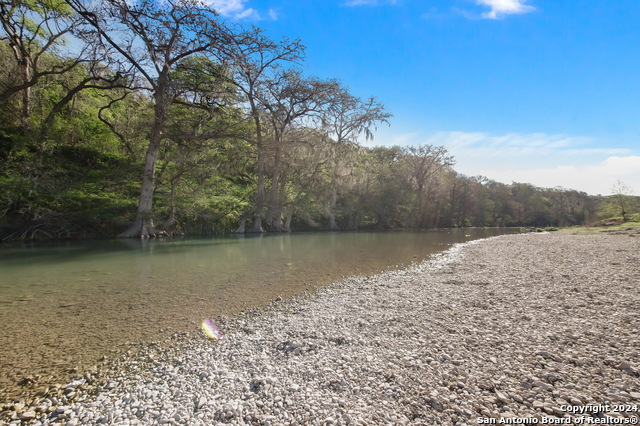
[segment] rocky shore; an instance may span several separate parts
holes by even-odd
[[[557,233],[506,235],[459,245],[433,259],[405,269],[368,277],[353,277],[294,300],[276,301],[266,310],[247,312],[230,320],[217,319],[225,337],[215,342],[202,334],[177,335],[167,344],[137,347],[100,377],[86,376],[61,388],[60,396],[43,400],[36,406],[5,407],[5,422],[12,424],[208,425],[215,424],[300,425],[367,424],[473,425],[494,419],[510,419],[513,424],[574,422],[609,418],[609,424],[636,424],[640,408],[640,239],[632,236],[580,235]]]

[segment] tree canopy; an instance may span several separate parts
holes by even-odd
[[[90,2],[83,0],[2,0],[0,24],[0,239],[157,236],[182,233],[201,234],[231,232],[288,232],[294,230],[335,230],[485,226],[561,226],[579,224],[595,219],[601,206],[628,214],[634,201],[620,185],[608,204],[586,194],[562,188],[539,188],[524,183],[501,184],[482,177],[462,176],[454,170],[455,160],[444,146],[368,147],[377,127],[388,124],[392,115],[376,97],[359,98],[339,81],[306,75],[302,70],[305,49],[300,40],[272,40],[259,29],[227,24],[210,6],[194,1],[169,2],[156,0]]]

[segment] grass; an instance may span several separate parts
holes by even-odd
[[[579,226],[568,228],[573,234],[595,234],[600,233],[623,234],[633,235],[640,234],[640,213],[638,213],[629,215],[628,220],[624,221],[621,217],[614,217],[599,221],[586,226]]]
[[[561,228],[555,227],[547,227],[545,228],[536,228],[536,232],[552,232],[557,231]]]

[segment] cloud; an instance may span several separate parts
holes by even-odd
[[[397,2],[397,0],[348,0],[345,4],[345,6],[379,6],[391,4],[389,5],[395,5]]]
[[[445,145],[452,150],[460,150],[489,158],[503,157],[518,158],[525,158],[531,161],[531,156],[549,161],[549,157],[569,156],[574,157],[596,155],[614,155],[629,154],[631,150],[616,148],[601,148],[588,146],[594,142],[591,138],[558,134],[553,135],[544,133],[512,133],[501,135],[496,135],[480,132],[459,132],[453,131],[437,133],[429,138],[430,143]]]
[[[219,13],[224,16],[232,16],[241,13],[245,10],[244,3],[246,3],[246,0],[207,0],[207,3],[215,9]]]
[[[391,138],[389,145],[400,145],[429,144],[445,146],[456,160],[455,170],[464,175],[473,176],[482,175],[496,181],[507,183],[515,182],[528,183],[542,187],[562,187],[586,192],[590,194],[610,194],[613,183],[619,179],[631,186],[635,194],[640,195],[640,157],[636,151],[614,147],[608,147],[591,138],[561,134],[531,133],[512,133],[499,135],[482,132],[470,132],[450,131],[436,133],[425,138],[418,133],[408,133]]]
[[[581,191],[592,194],[610,195],[615,182],[619,180],[628,185],[634,195],[640,195],[640,156],[613,156],[596,163],[579,166],[559,166],[551,168],[497,170],[487,170],[482,174],[494,180],[506,183],[517,182],[531,183],[541,187],[561,187]]]
[[[239,20],[260,20],[261,18],[260,14],[254,9],[252,8],[248,8],[239,13],[235,15],[235,18]]]
[[[413,141],[420,136],[420,132],[413,132],[409,133],[398,135],[394,137],[389,145],[394,145],[403,146],[410,145],[412,141]]]
[[[523,14],[532,12],[536,10],[533,6],[526,4],[528,0],[476,0],[477,5],[486,6],[490,8],[489,12],[482,13],[481,17],[485,19],[499,19],[507,15],[518,14]]]
[[[244,20],[255,21],[263,19],[262,15],[256,10],[245,6],[248,0],[204,0],[221,15],[227,17],[237,20]],[[269,18],[273,20],[277,20],[277,15],[272,8],[268,13]]]

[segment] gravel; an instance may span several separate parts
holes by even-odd
[[[622,418],[630,424],[637,419],[640,402],[640,238],[628,236],[584,235],[557,233],[507,235],[458,245],[438,256],[404,270],[387,272],[376,276],[351,277],[311,294],[273,303],[267,309],[246,312],[231,319],[216,319],[225,336],[216,342],[200,332],[176,336],[164,344],[134,348],[125,358],[112,364],[108,374],[92,388],[81,379],[69,384],[62,394],[75,394],[74,399],[55,398],[42,401],[37,407],[16,407],[9,422],[34,424],[185,425],[239,424],[274,425],[411,424],[474,425],[492,419],[535,422],[577,418]]]

